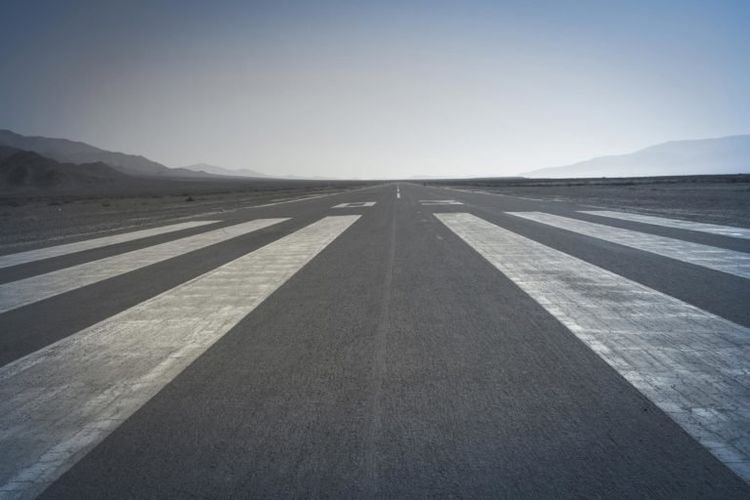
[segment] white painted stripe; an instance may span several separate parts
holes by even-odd
[[[400,192],[400,188],[397,184],[396,197],[398,199],[402,198],[401,197]]]
[[[750,447],[746,438],[750,435],[750,372],[747,362],[750,357],[750,330],[674,298],[499,227],[468,213],[443,213],[435,216],[529,295],[577,336],[716,456],[746,480],[750,480]]]
[[[59,245],[17,253],[0,256],[0,268],[5,268],[31,262],[70,254],[83,251],[131,241],[182,230],[212,224],[219,221],[209,220],[207,221],[192,221],[130,232]]]
[[[355,208],[370,207],[374,206],[377,202],[349,202],[345,203],[342,203],[334,206],[333,208]]]
[[[372,189],[372,187],[368,186],[366,187],[351,189],[345,189],[330,193],[317,195],[313,195],[273,202],[260,205],[253,205],[236,209],[232,211],[256,208],[261,208],[296,202],[309,200],[340,195],[344,193],[351,193],[364,190]]]
[[[568,218],[540,212],[506,212],[511,215],[592,237],[696,265],[750,279],[750,254],[680,240]]]
[[[459,201],[455,200],[420,200],[421,205],[463,205],[463,203]]]
[[[297,198],[289,199],[285,199],[264,204],[258,205],[251,205],[246,207],[242,207],[234,210],[233,211],[248,209],[253,208],[262,208],[284,204],[310,200],[320,198],[332,196],[340,193],[338,192],[336,193],[317,195],[306,196]]]
[[[745,228],[696,222],[665,218],[640,214],[610,211],[597,210],[593,211],[581,211],[579,212],[605,217],[654,225],[679,229],[709,233],[723,236],[746,239],[750,239],[750,228]]]
[[[109,257],[0,285],[0,313],[14,309],[119,275],[215,244],[288,220],[283,217],[273,219],[260,219],[222,228]]]
[[[0,369],[0,492],[24,498],[32,497],[53,481],[97,444],[318,254],[360,217],[352,215],[325,218],[257,250]]]

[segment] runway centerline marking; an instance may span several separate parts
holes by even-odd
[[[288,220],[287,218],[274,218],[272,219],[259,219],[231,226],[224,227],[194,235],[85,263],[16,281],[0,284],[0,314],[30,304],[150,265],[249,233]]]
[[[746,228],[696,222],[639,214],[613,211],[599,210],[591,211],[580,211],[580,213],[584,213],[604,217],[636,222],[647,224],[679,229],[702,232],[735,238],[750,239],[750,228]]]
[[[750,279],[750,254],[710,246],[651,234],[568,218],[541,212],[505,212],[511,215],[565,230],[663,256],[669,258]]]
[[[747,397],[750,378],[747,362],[750,357],[750,330],[667,295],[495,225],[468,213],[434,214],[437,218],[557,319],[718,458],[746,480],[750,482],[750,448],[745,440],[750,433],[750,401]]]
[[[373,201],[369,201],[367,202],[351,202],[341,203],[334,206],[331,208],[357,208],[372,207],[377,203]]]
[[[69,243],[0,256],[0,268],[4,268],[65,255],[131,241],[182,230],[220,222],[215,220],[207,221],[192,221],[107,236]]]
[[[0,494],[31,499],[57,478],[159,391],[354,223],[360,215],[327,217],[166,292],[16,361],[0,369]]]

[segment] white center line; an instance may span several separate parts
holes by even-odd
[[[0,284],[0,313],[5,312],[88,285],[212,245],[288,220],[283,217],[273,219],[260,219],[222,228],[113,256],[8,283]]]
[[[229,263],[6,366],[0,369],[0,493],[19,498],[32,498],[69,468],[167,384],[356,221],[360,216],[351,215],[325,218]]]
[[[511,215],[592,237],[696,265],[750,279],[750,254],[718,248],[706,245],[619,228],[538,212],[506,212]]]
[[[579,212],[605,217],[642,223],[666,227],[702,232],[737,238],[750,239],[750,228],[745,228],[680,220],[639,214],[612,211],[598,210],[592,211],[581,211]]]
[[[750,378],[747,362],[750,357],[750,330],[667,295],[502,228],[467,213],[448,213],[435,216],[549,312],[716,456],[746,480],[750,481],[750,448],[746,437],[750,435],[750,400],[747,396]]]
[[[51,258],[130,241],[206,225],[218,222],[214,220],[206,221],[192,221],[130,232],[59,245],[0,256],[0,268],[5,268],[39,260]]]

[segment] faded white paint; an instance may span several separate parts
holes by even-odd
[[[583,213],[623,220],[679,229],[709,233],[723,236],[746,239],[750,239],[750,228],[745,228],[680,220],[640,214],[622,212],[599,210],[592,211],[579,211]]]
[[[724,463],[746,480],[750,480],[750,330],[674,298],[497,226],[468,213],[443,213],[435,216],[549,312]]]
[[[104,438],[291,277],[360,217],[352,215],[325,218],[283,238],[6,366],[0,369],[0,493],[12,498],[31,498],[40,492]]]
[[[259,205],[252,205],[244,207],[239,208],[233,211],[255,208],[262,208],[297,202],[304,201],[326,197],[332,196],[341,193],[330,193],[332,194],[314,195],[301,197],[297,198],[289,199],[284,199],[263,204]]]
[[[619,228],[538,212],[506,212],[512,215],[591,237],[596,238],[681,261],[738,276],[745,278],[750,278],[750,254],[710,246],[696,243]]]
[[[182,230],[212,224],[219,221],[210,220],[206,221],[192,221],[130,232],[59,245],[0,256],[0,268],[4,268],[79,252],[131,241]]]
[[[428,206],[435,205],[463,205],[463,203],[459,201],[455,200],[420,200],[420,204]]]
[[[367,202],[350,202],[337,204],[332,208],[357,208],[370,207],[375,206],[376,202],[371,201]]]
[[[284,218],[260,219],[218,229],[109,257],[0,285],[0,313],[20,307],[116,276],[227,240],[288,220]]]

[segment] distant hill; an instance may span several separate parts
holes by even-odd
[[[182,168],[195,172],[201,172],[216,175],[235,177],[262,178],[268,177],[267,175],[250,169],[231,169],[208,164],[202,163],[197,163]]]
[[[630,154],[600,157],[566,166],[539,169],[521,174],[526,177],[543,178],[608,177],[623,177],[722,174],[750,173],[750,134],[710,139],[675,141],[668,142],[646,148]]]
[[[206,177],[207,174],[184,169],[174,169],[170,168],[141,156],[108,151],[80,142],[62,139],[20,135],[9,130],[0,130],[0,146],[12,147],[20,150],[31,151],[43,156],[60,162],[78,164],[94,163],[99,162],[104,163],[124,173],[136,176],[161,177]]]
[[[129,176],[120,172],[105,164],[99,162],[82,164],[61,163],[33,152],[20,150],[0,145],[0,191],[46,191],[50,190],[61,191],[71,190],[78,191],[91,187],[99,187],[106,184],[113,184],[128,180]]]
[[[182,168],[191,171],[229,177],[234,177],[264,179],[277,179],[300,180],[332,180],[331,178],[318,176],[298,176],[290,174],[278,176],[272,176],[250,169],[233,169],[202,163],[196,163]]]

